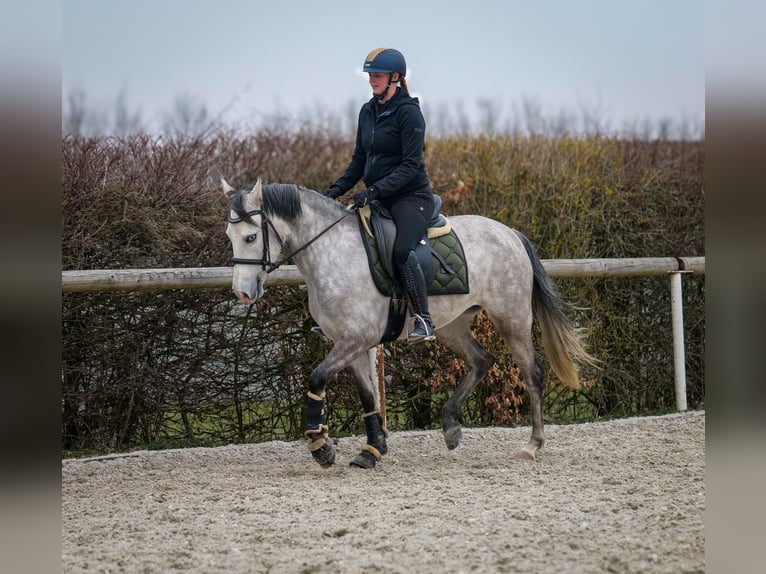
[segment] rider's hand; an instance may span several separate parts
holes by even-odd
[[[330,188],[323,193],[323,195],[331,199],[335,199],[340,196],[344,193],[341,189],[335,186],[331,186]]]
[[[370,202],[371,198],[370,189],[365,189],[353,195],[353,205],[357,208],[361,208],[365,206]]]

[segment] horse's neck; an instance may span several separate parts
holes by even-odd
[[[325,231],[344,216],[344,211],[316,205],[316,201],[302,199],[303,216],[297,222],[289,222],[279,219],[274,220],[275,228],[285,242],[285,247],[281,256],[284,257],[297,250],[311,243],[294,258],[296,265],[304,276],[312,272],[312,268],[326,264],[333,254],[334,243],[340,230],[332,229]]]
[[[305,208],[301,222],[292,224],[289,230],[291,252],[295,251],[316,238],[311,245],[294,257],[295,264],[303,276],[309,288],[325,288],[338,282],[354,282],[353,278],[366,273],[366,256],[359,237],[355,214],[346,212],[341,209],[334,209],[330,206],[313,206]],[[288,255],[286,251],[283,256]]]

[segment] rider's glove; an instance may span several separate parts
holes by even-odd
[[[335,186],[331,186],[330,188],[323,193],[323,195],[330,198],[331,199],[335,199],[340,196],[344,193],[339,187]]]
[[[372,199],[375,199],[376,195],[373,188],[369,188],[356,193],[353,197],[353,201],[354,207],[359,208],[366,206]]]

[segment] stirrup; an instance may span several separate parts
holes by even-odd
[[[414,315],[415,321],[415,327],[412,332],[408,334],[407,341],[410,343],[415,343],[423,341],[428,341],[435,340],[434,329],[428,324],[424,318],[417,314]]]
[[[325,334],[320,326],[316,325],[310,328],[311,332],[318,334],[321,338],[326,339],[328,338]]]

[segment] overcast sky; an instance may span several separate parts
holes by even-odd
[[[480,100],[491,101],[506,123],[522,114],[524,100],[535,102],[545,115],[594,113],[613,130],[643,120],[704,123],[705,103],[704,5],[697,0],[547,0],[538,2],[510,0],[386,0],[382,2],[287,0],[143,0],[117,1],[67,0],[63,5],[62,106],[73,91],[82,90],[91,106],[110,106],[122,92],[129,108],[141,110],[144,123],[157,122],[179,96],[187,96],[227,122],[251,123],[277,112],[294,116],[321,111],[349,115],[371,96],[361,65],[367,52],[378,47],[395,47],[404,53],[409,67],[407,76],[411,91],[420,98],[427,122],[434,123],[443,112],[461,109],[472,118],[479,117]]]

